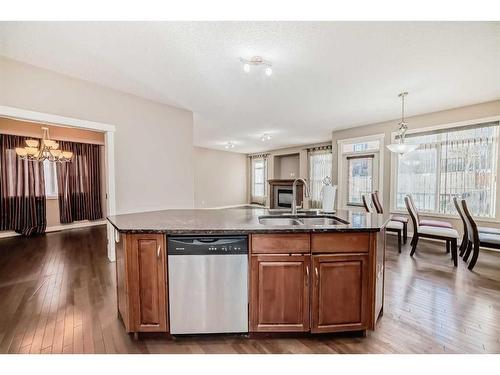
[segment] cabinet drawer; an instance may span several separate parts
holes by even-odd
[[[345,232],[341,233],[315,233],[311,234],[311,249],[313,253],[361,253],[368,252],[370,247],[370,233],[356,233]]]
[[[310,235],[307,233],[299,233],[297,234],[255,234],[251,235],[251,252],[254,254],[273,254],[296,253],[309,253],[310,249]]]

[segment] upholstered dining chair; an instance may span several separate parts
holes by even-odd
[[[446,250],[448,253],[451,249],[453,264],[456,268],[458,263],[457,246],[457,240],[459,237],[458,233],[454,228],[436,227],[421,225],[418,220],[418,213],[411,203],[409,196],[405,196],[404,200],[414,228],[414,234],[411,242],[412,248],[410,254],[412,257],[416,250],[419,238],[426,238],[446,241]]]
[[[403,225],[403,243],[406,244],[407,240],[407,236],[408,218],[403,216],[391,216],[391,221],[401,222]],[[378,191],[374,191],[371,195],[371,199],[373,203],[373,207],[374,207],[377,213],[382,214],[383,212],[383,207],[381,203],[379,198]]]
[[[468,235],[468,241],[473,246],[468,246],[465,254],[462,260],[467,261],[472,250],[472,257],[469,263],[468,268],[469,270],[473,270],[479,255],[480,247],[487,247],[489,248],[500,249],[500,233],[480,232],[478,227],[469,210],[466,202],[463,198],[460,203],[461,203]],[[491,230],[496,228],[487,228]]]
[[[438,227],[449,228],[453,228],[452,224],[448,222],[444,221],[436,220],[424,219],[420,219],[420,216],[416,205],[411,194],[408,195],[411,205],[412,205],[417,216],[417,219],[419,223],[419,225],[425,226]]]
[[[401,253],[402,239],[402,235],[404,232],[404,223],[397,221],[391,219],[387,224],[385,228],[387,232],[393,232],[397,233],[398,239],[398,252]],[[372,213],[378,213],[372,204],[372,200],[368,194],[363,194],[362,197],[363,205],[367,212]]]

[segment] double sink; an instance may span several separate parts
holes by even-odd
[[[302,225],[311,226],[328,226],[346,224],[350,224],[346,221],[338,218],[332,215],[322,214],[317,211],[300,211],[295,215],[291,215],[289,212],[280,214],[259,216],[259,223],[263,225],[272,226],[298,226]]]

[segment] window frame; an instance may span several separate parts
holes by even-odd
[[[364,136],[342,139],[337,140],[337,191],[336,208],[340,209],[361,208],[362,206],[348,206],[347,204],[346,189],[348,188],[347,183],[347,171],[344,165],[344,156],[378,154],[378,173],[377,180],[379,196],[383,198],[384,186],[384,169],[385,147],[385,134],[381,133]],[[367,142],[377,140],[379,141],[379,149],[372,149],[361,152],[343,152],[343,146],[346,144]],[[336,163],[334,159],[332,163]]]
[[[406,134],[416,134],[441,130],[444,129],[450,129],[474,125],[482,123],[500,121],[500,115],[498,116],[494,116],[450,123],[436,125],[408,130]],[[390,177],[391,181],[390,186],[390,213],[397,214],[407,214],[406,210],[396,208],[398,164],[397,154],[390,152],[391,156],[391,173]],[[483,217],[479,218],[475,218],[476,221],[490,223],[500,223],[499,214],[500,216],[500,199],[496,199],[498,198],[500,170],[500,162],[497,162],[496,169],[496,191],[497,191],[495,199],[495,217],[487,218]],[[429,212],[426,211],[421,213],[424,217],[447,218],[459,219],[459,214],[449,214]],[[393,131],[391,134],[392,143],[396,142],[397,131]],[[500,156],[500,138],[497,142],[497,157]],[[440,166],[441,158],[438,159],[438,167]]]

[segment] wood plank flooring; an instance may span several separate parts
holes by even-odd
[[[414,259],[410,258],[408,245],[404,247],[402,254],[397,254],[395,236],[388,236],[385,311],[374,332],[368,332],[367,337],[339,336],[251,339],[236,335],[184,337],[172,339],[159,335],[149,335],[136,341],[124,331],[121,321],[117,318],[114,264],[106,260],[106,226],[102,226],[48,234],[34,238],[13,238],[0,240],[0,353],[431,353],[500,353],[500,253],[482,252],[473,273],[469,271],[461,260],[456,270],[441,243],[420,241]]]

